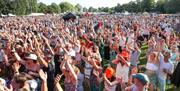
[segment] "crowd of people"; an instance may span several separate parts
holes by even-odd
[[[173,84],[177,89],[180,85],[180,75],[179,68],[180,70],[179,47],[179,37],[173,28],[180,22],[180,16],[162,15],[153,16],[149,15],[129,15],[125,16],[121,15],[95,15],[85,16],[75,19],[70,19],[66,21],[60,16],[46,15],[44,16],[34,16],[8,17],[0,18],[0,91],[103,91],[158,91],[156,90],[165,91],[167,83]],[[140,73],[140,55],[142,52],[141,48],[145,43],[148,47],[145,57],[147,62],[145,65],[145,71]],[[102,63],[109,63],[106,66]]]

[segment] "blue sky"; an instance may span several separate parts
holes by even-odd
[[[117,5],[117,3],[118,3],[122,4],[127,3],[131,1],[136,1],[134,0],[39,0],[39,2],[42,2],[48,5],[52,3],[56,3],[59,4],[61,2],[66,1],[72,3],[74,5],[76,5],[78,3],[84,7],[90,8],[89,7],[91,6],[96,8],[99,7],[113,7]]]

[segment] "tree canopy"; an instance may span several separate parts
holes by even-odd
[[[155,0],[142,0],[130,1],[129,3],[123,4],[122,5],[118,3],[116,6],[111,8],[107,7],[102,7],[96,8],[92,7],[86,8],[88,7],[83,7],[79,4],[73,5],[71,3],[67,2],[61,2],[60,4],[52,3],[51,5],[47,5],[41,2],[39,3],[36,2],[39,0],[0,0],[0,14],[8,14],[10,13],[18,15],[22,15],[29,14],[33,12],[46,13],[58,13],[63,12],[61,13],[74,11],[81,12],[106,12],[110,13],[115,12],[124,12],[126,11],[134,13],[143,12],[148,12],[167,13],[179,13],[180,11],[180,4],[179,0],[158,0],[156,3]]]

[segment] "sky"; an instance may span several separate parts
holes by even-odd
[[[102,7],[113,7],[117,5],[117,3],[118,3],[122,4],[127,3],[131,1],[136,1],[134,0],[39,0],[39,2],[42,2],[48,5],[50,5],[52,3],[60,4],[58,3],[66,1],[69,2],[74,5],[76,5],[78,3],[84,7],[90,8],[89,7],[91,6],[95,8]]]

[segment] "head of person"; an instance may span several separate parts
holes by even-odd
[[[35,85],[35,89],[37,86],[37,82],[32,82],[32,77],[29,75],[25,73],[19,73],[21,74],[17,74],[13,77],[12,82],[13,89],[14,87],[16,90],[21,89],[28,89],[26,90],[30,91],[30,87],[31,89],[32,85]]]
[[[143,73],[136,73],[138,74],[133,74],[132,76],[134,79],[134,84],[138,87],[142,87],[146,86],[149,82],[149,79],[147,75]]]
[[[26,54],[26,57],[25,57],[27,65],[29,66],[27,67],[32,67],[36,66],[38,62],[37,59],[37,55],[35,54],[29,53],[31,54]]]
[[[92,46],[92,52],[97,53],[99,50],[98,46],[94,46],[96,45]]]
[[[157,60],[157,56],[158,58],[157,53],[158,52],[152,52],[151,54],[150,52],[149,58],[152,62],[153,61]]]
[[[167,51],[164,52],[164,57],[165,59],[169,59],[171,57],[171,53]],[[167,60],[163,60],[167,62],[169,61]]]
[[[115,69],[111,67],[107,67],[104,73],[106,77],[106,78],[111,79],[113,78],[115,73]]]
[[[70,43],[67,43],[66,46],[66,48],[68,51],[71,50],[72,46]]]
[[[43,57],[46,62],[50,62],[51,61],[53,57],[50,52],[46,52],[48,53],[44,53],[44,57]]]

